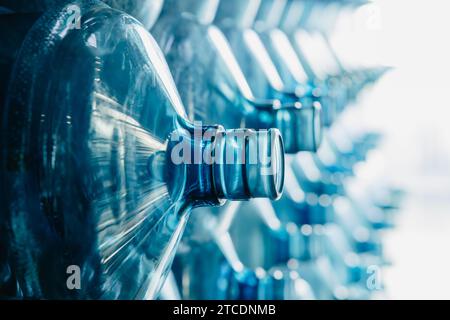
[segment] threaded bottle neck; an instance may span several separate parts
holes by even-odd
[[[277,199],[280,197],[284,184],[284,148],[281,136],[277,129],[262,130],[238,129],[221,131],[216,147],[216,163],[213,169],[214,179],[214,183],[218,196],[221,198],[233,200],[246,200],[252,198],[264,198]]]
[[[172,134],[168,144],[166,164],[167,178],[174,191],[174,195],[184,197],[193,201],[197,206],[223,204],[224,200],[247,200],[253,198],[269,198],[274,200],[280,198],[284,184],[284,148],[281,136],[277,129],[263,130],[258,131],[247,129],[226,130],[220,126],[204,127],[197,123],[191,128],[179,129]],[[180,175],[186,177],[182,182]]]
[[[322,108],[320,103],[309,96],[300,98],[300,101],[292,102],[281,102],[277,99],[271,100],[244,100],[249,109],[253,108],[253,112],[248,113],[246,119],[247,125],[261,129],[275,127],[280,131],[283,138],[284,151],[288,154],[294,154],[303,151],[315,152],[319,148],[322,138]]]
[[[302,151],[316,152],[321,144],[322,138],[321,107],[319,103],[310,101],[304,104],[298,102],[290,106],[286,106],[278,109],[276,113],[274,126],[278,128],[283,135],[286,152],[293,154]]]

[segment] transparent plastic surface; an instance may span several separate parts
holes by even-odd
[[[177,254],[173,269],[177,279],[178,287],[184,299],[258,299],[257,287],[258,283],[254,273],[245,268],[238,255],[227,229],[231,218],[228,213],[234,214],[235,210],[240,204],[232,202],[218,214],[213,214],[209,209],[196,209],[193,213],[187,228],[187,233]]]
[[[10,255],[9,264],[14,271],[18,289],[17,296],[38,298],[121,299],[155,298],[166,275],[192,207],[220,205],[227,199],[247,199],[253,197],[279,197],[283,184],[282,158],[283,150],[281,139],[277,133],[261,135],[251,130],[250,137],[239,144],[220,126],[205,127],[190,123],[162,53],[152,37],[145,28],[133,18],[96,1],[72,1],[69,5],[57,7],[44,13],[24,36],[19,48],[11,49],[12,56],[18,52],[11,73],[2,79],[8,86],[2,111],[2,164],[6,222],[9,232],[7,244]],[[226,156],[225,149],[238,156],[249,150],[259,150],[275,164],[246,161],[234,163],[223,162]],[[66,278],[74,270],[80,270],[81,290],[71,290]],[[210,155],[216,150],[218,162],[204,160],[199,163],[185,155]],[[73,5],[80,9],[81,18],[79,27],[73,23]],[[249,145],[262,140],[267,143],[261,147]],[[8,20],[20,19],[20,15],[11,15]],[[200,133],[199,141],[194,135]]]
[[[308,92],[307,85],[296,82],[289,73],[291,81],[290,85],[283,77],[283,73],[287,72],[285,68],[280,71],[270,52],[258,33],[251,28],[254,22],[261,4],[257,1],[242,2],[238,1],[221,1],[215,23],[223,33],[230,48],[253,94],[260,99],[281,100],[280,109],[277,116],[276,127],[280,129],[285,140],[286,151],[291,154],[300,151],[316,151],[321,141],[321,105]],[[273,18],[269,16],[269,20],[279,20],[280,13]],[[284,47],[280,49],[284,53],[290,54]],[[264,7],[260,7],[263,12]],[[296,66],[301,69],[301,65]]]
[[[129,14],[139,20],[144,26],[148,30],[153,26],[160,14],[164,1],[164,0],[106,0],[102,0],[107,4],[113,8],[123,11]]]
[[[284,102],[295,102],[297,98],[294,93],[291,95],[283,93],[287,88],[268,52],[258,34],[252,28],[238,28],[235,24],[231,24],[231,21],[225,19],[217,21],[217,25],[225,35],[248,82],[252,90],[257,97],[263,97],[269,99],[280,99]]]
[[[157,23],[152,31],[166,56],[183,100],[188,109],[188,115],[190,119],[210,124],[219,122],[229,129],[246,127],[267,130],[275,123],[278,112],[274,107],[278,101],[256,101],[250,88],[224,36],[218,28],[205,22],[204,7],[211,8],[218,1],[195,1],[192,5],[186,4],[166,2],[161,19]],[[188,279],[179,281],[184,296],[190,299],[194,297],[212,298],[225,297],[257,297],[252,285],[247,283],[252,272],[241,270],[242,264],[233,252],[232,245],[227,245],[227,230],[226,226],[228,218],[228,207],[218,212],[198,209],[193,212],[193,216],[183,242],[185,250],[180,250],[177,257],[178,264],[174,269],[179,278]],[[201,260],[204,255],[215,257],[211,266]],[[209,270],[209,275],[202,279],[197,269]],[[222,289],[216,287],[218,282],[223,281]],[[277,164],[284,167],[284,158]],[[225,215],[224,221],[219,220]]]
[[[166,172],[166,140],[171,132],[184,125],[185,113],[165,63],[154,41],[144,28],[133,19],[94,2],[77,2],[83,14],[82,29],[68,28],[69,10],[51,10],[38,20],[24,41],[12,75],[4,111],[3,164],[6,174],[8,217],[11,230],[10,246],[15,256],[14,266],[20,290],[25,297],[72,298],[152,298],[157,293],[187,218],[184,214],[188,201],[182,197],[186,178],[184,170]],[[66,286],[67,268],[74,265],[81,269],[81,289],[73,291]]]
[[[277,69],[287,88],[291,91],[300,90],[299,95],[311,95],[315,93],[307,91],[314,89],[309,87],[309,80],[307,74],[302,65],[287,35],[280,28],[284,14],[287,9],[288,2],[284,0],[263,0],[254,23],[254,28],[258,33],[261,39],[268,51]]]
[[[241,300],[270,299],[309,299],[314,296],[308,283],[299,274],[296,269],[291,269],[285,266],[290,254],[289,234],[284,230],[274,214],[270,214],[265,199],[255,201],[238,203],[232,202],[220,210],[220,214],[216,215],[206,214],[203,209],[198,209],[193,212],[193,218],[189,222],[187,230],[189,237],[185,237],[176,258],[173,270],[176,276],[179,290],[185,299],[237,299]],[[194,223],[195,219],[199,219],[198,223]]]
[[[206,8],[215,13],[216,1],[197,1],[191,7],[184,2],[175,4],[168,0],[163,9],[163,15],[152,30],[165,55],[184,103],[187,108],[188,117],[193,121],[209,125],[220,123],[227,128],[227,135],[242,134],[247,135],[249,145],[258,145],[263,154],[259,154],[261,163],[271,162],[276,175],[259,174],[261,185],[274,190],[270,197],[275,199],[280,196],[283,183],[283,179],[274,180],[271,178],[283,176],[284,160],[284,147],[278,130],[272,128],[275,121],[276,113],[271,104],[264,106],[266,113],[260,113],[253,101],[253,95],[244,77],[229,51],[225,40],[219,30],[213,26],[201,22]],[[253,176],[258,175],[256,166],[250,170]],[[245,128],[257,129],[254,132]],[[173,5],[178,7],[177,13]],[[250,183],[256,186],[258,183]]]
[[[245,97],[240,94],[240,90],[250,98],[252,93],[242,74],[238,74],[234,77],[232,72],[229,72],[226,64],[215,44],[221,40],[219,31],[212,26],[199,23],[196,17],[192,15],[180,13],[162,16],[152,31],[165,55],[179,89],[182,99],[185,103],[189,117],[198,121],[219,121],[228,129],[246,127],[246,116],[253,111],[250,105],[245,106]]]

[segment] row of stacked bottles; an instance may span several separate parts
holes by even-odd
[[[369,131],[351,135],[339,115],[357,107],[358,95],[387,72],[387,68],[356,68],[344,65],[326,38],[340,9],[357,7],[358,3],[312,0],[54,0],[12,1],[0,0],[0,100],[2,209],[0,219],[0,294],[1,298],[94,299],[363,299],[372,297],[367,284],[368,268],[385,264],[380,231],[393,226],[387,211],[395,205],[375,198],[373,190],[364,189],[355,195],[348,190],[346,181],[354,176],[354,169],[379,142],[380,136]],[[79,270],[78,286],[71,287],[68,278],[72,270]]]

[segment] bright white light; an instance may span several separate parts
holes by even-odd
[[[450,276],[450,255],[447,247],[450,242],[450,168],[450,127],[447,122],[450,117],[449,75],[450,71],[450,45],[448,40],[450,1],[444,0],[379,0],[360,10],[354,16],[343,14],[330,41],[344,62],[352,68],[363,65],[383,64],[392,65],[396,68],[358,102],[357,108],[364,111],[359,113],[359,121],[368,127],[381,129],[386,137],[378,152],[383,154],[384,170],[375,169],[381,179],[406,187],[409,192],[404,207],[397,217],[398,227],[388,236],[385,249],[389,258],[393,260],[393,266],[382,271],[388,298],[407,299],[449,298]],[[363,170],[375,170],[372,165]],[[365,177],[374,177],[366,172]]]

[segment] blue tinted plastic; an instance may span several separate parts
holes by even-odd
[[[25,297],[42,298],[109,298],[134,299],[156,297],[165,277],[192,207],[222,204],[227,199],[247,199],[253,197],[279,197],[283,184],[282,155],[282,140],[276,132],[262,135],[250,130],[244,140],[235,140],[220,126],[200,126],[190,122],[162,53],[148,31],[133,18],[96,1],[73,1],[67,6],[56,7],[42,15],[26,33],[9,79],[2,79],[8,86],[2,112],[2,159],[6,222],[10,231],[8,250],[12,252],[10,263],[20,291]],[[68,270],[80,269],[81,290],[70,290],[66,282]],[[219,162],[196,162],[186,155],[206,155],[215,149]],[[225,150],[246,157],[244,163],[227,163]],[[262,162],[248,162],[251,147],[261,149]],[[81,14],[80,26],[74,25],[72,17],[74,5]],[[18,20],[21,15],[12,15],[1,19]],[[200,140],[196,140],[195,133],[201,133]],[[271,169],[267,156],[275,165]],[[8,37],[16,30],[10,28]]]

